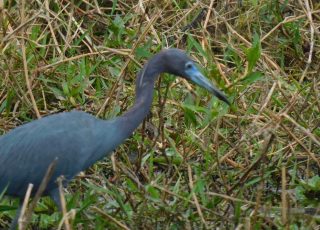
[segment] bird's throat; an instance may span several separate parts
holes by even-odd
[[[160,63],[157,61],[159,57],[156,56],[148,62],[145,67],[138,75],[136,82],[136,97],[134,105],[125,113],[122,116],[115,118],[115,122],[118,123],[117,127],[119,127],[120,136],[124,139],[128,138],[134,131],[142,122],[145,117],[149,114],[152,103],[153,98],[154,86],[156,79],[163,71],[160,65],[155,66],[155,63]]]

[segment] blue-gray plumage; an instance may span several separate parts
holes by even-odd
[[[65,112],[52,115],[31,122],[16,128],[4,135],[0,137],[0,193],[7,187],[6,194],[20,198],[24,197],[28,184],[32,183],[34,186],[33,192],[36,192],[44,176],[49,165],[57,158],[56,166],[53,174],[45,190],[44,195],[48,195],[52,197],[58,206],[59,205],[57,179],[62,174],[66,179],[66,184],[81,171],[86,169],[99,160],[109,154],[127,138],[128,138],[143,120],[148,113],[152,103],[154,83],[158,75],[164,72],[180,76],[206,89],[223,101],[229,104],[226,96],[210,83],[199,71],[195,65],[191,60],[183,51],[176,49],[168,49],[162,51],[151,58],[140,72],[136,81],[136,99],[132,108],[123,115],[107,121],[98,119],[91,115],[84,112],[77,111]]]

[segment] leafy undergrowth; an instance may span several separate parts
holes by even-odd
[[[203,73],[227,94],[232,104],[231,108],[206,92],[179,78],[163,75],[156,84],[152,112],[133,136],[115,151],[113,160],[105,159],[79,175],[64,192],[67,203],[69,225],[74,229],[262,229],[317,229],[320,224],[320,181],[319,177],[320,157],[320,113],[319,48],[320,4],[315,1],[199,1],[33,1],[27,3],[5,0],[0,5],[0,74],[0,132],[4,133],[26,122],[57,112],[79,109],[105,119],[120,115],[133,104],[135,92],[135,76],[145,61],[155,53],[166,47],[176,47],[187,51],[199,65]],[[61,214],[49,198],[42,198],[34,211],[29,228],[58,229],[63,222]],[[0,195],[0,227],[7,228],[15,213],[18,201]]]

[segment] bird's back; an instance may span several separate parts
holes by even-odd
[[[52,115],[26,124],[19,127],[0,137],[0,193],[8,186],[6,193],[9,195],[21,197],[25,194],[28,184],[33,182],[35,190],[32,192],[35,193],[41,182],[49,165],[57,158],[58,161],[53,175],[44,194],[48,194],[53,189],[57,187],[56,178],[63,174],[67,181],[71,179],[78,173],[88,167],[108,152],[113,150],[114,146],[108,144],[108,140],[112,142],[111,132],[104,132],[110,126],[110,122],[102,121],[89,114],[78,111],[73,111]]]

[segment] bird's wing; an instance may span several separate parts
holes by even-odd
[[[49,116],[23,125],[13,130],[0,138],[0,192],[9,183],[8,194],[17,195],[24,194],[25,190],[29,183],[33,183],[37,189],[48,167],[53,160],[57,158],[58,160],[52,179],[48,185],[48,189],[56,186],[54,181],[58,176],[63,175],[69,179],[76,175],[82,169],[84,156],[94,149],[93,143],[96,138],[95,127],[97,120],[91,115],[81,112],[69,112]]]

